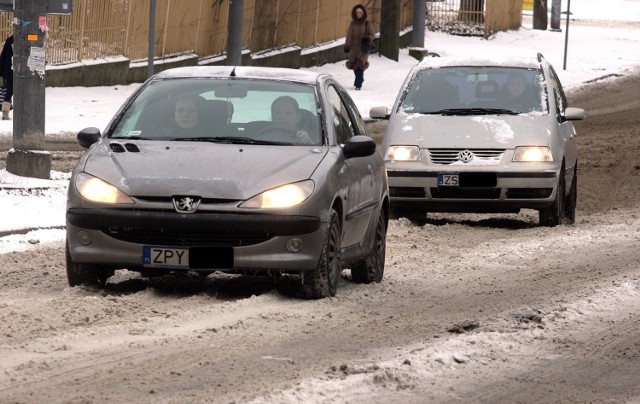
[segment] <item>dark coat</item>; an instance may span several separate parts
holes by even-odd
[[[344,48],[345,52],[349,53],[346,67],[351,70],[359,68],[365,71],[369,66],[368,57],[368,53],[362,51],[362,41],[371,42],[375,39],[375,31],[372,24],[367,19],[367,11],[363,5],[359,4],[354,6],[351,12],[352,20],[348,28]],[[363,16],[359,20],[356,16],[356,9],[360,7],[363,11]]]
[[[12,62],[14,37],[11,35],[5,40],[4,45],[0,54],[0,75],[6,79],[13,76]]]

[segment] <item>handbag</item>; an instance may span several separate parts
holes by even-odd
[[[0,103],[4,102],[6,94],[7,88],[3,86],[4,87],[0,87]]]
[[[362,46],[362,51],[368,53],[368,54],[372,54],[377,52],[377,48],[375,42],[373,41],[366,41],[363,37]]]

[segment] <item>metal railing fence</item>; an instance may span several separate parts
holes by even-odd
[[[123,57],[135,62],[147,60],[150,1],[146,0],[74,0],[72,16],[48,15],[47,64],[60,65],[104,59]],[[351,18],[350,11],[355,4],[363,3],[377,32],[380,28],[381,6],[382,0],[244,0],[243,48],[253,54],[288,47],[311,48],[343,38]],[[229,0],[156,0],[155,59],[163,59],[185,54],[195,54],[200,60],[226,54]],[[498,31],[518,28],[521,24],[522,0],[425,0],[427,4],[426,25],[431,30],[438,30],[460,35],[477,35],[487,37]],[[411,27],[414,0],[400,0],[400,30]],[[0,34],[4,40],[12,32],[13,12],[1,12],[0,17]]]
[[[486,38],[499,31],[518,29],[522,22],[522,0],[427,0],[427,28],[432,31],[442,31],[457,35],[481,36]]]
[[[74,0],[72,16],[48,15],[47,64],[62,65],[98,59],[125,57],[132,61],[147,60],[150,2],[146,0]],[[365,4],[375,28],[379,32],[381,0],[244,0],[243,48],[254,53],[291,46],[309,48],[344,38],[350,20],[352,7],[359,3]],[[163,59],[184,54],[195,54],[201,59],[222,55],[226,53],[229,0],[156,0],[155,59]],[[401,0],[400,27],[404,30],[412,24],[413,0]],[[12,33],[13,12],[1,12],[0,17],[0,34],[3,39]]]

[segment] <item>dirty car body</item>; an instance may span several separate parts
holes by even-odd
[[[67,208],[67,271],[70,285],[103,286],[117,268],[137,271],[149,276],[175,271],[246,273],[300,276],[300,289],[305,297],[317,298],[335,295],[341,270],[350,267],[354,281],[366,283],[382,280],[388,212],[388,185],[383,160],[347,92],[331,76],[296,70],[224,66],[169,69],[150,78],[124,104],[102,134],[97,128],[86,128],[77,136],[81,145],[89,149],[80,160],[70,179]],[[270,103],[280,96],[294,97],[300,109],[299,127],[309,135],[301,140],[295,132],[271,122]],[[177,98],[199,97],[200,117],[206,119],[203,127],[184,136],[172,121]]]
[[[552,66],[539,54],[531,59],[482,60],[447,58],[427,58],[416,65],[407,77],[390,112],[384,107],[373,107],[370,116],[389,119],[383,145],[389,180],[392,216],[424,221],[427,212],[517,213],[524,208],[539,210],[540,224],[550,226],[573,222],[575,217],[578,156],[573,121],[585,118],[585,110],[569,107],[561,84]]]

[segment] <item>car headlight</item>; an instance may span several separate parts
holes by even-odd
[[[516,147],[514,151],[514,155],[512,160],[515,162],[538,162],[553,161],[553,157],[551,151],[549,147],[535,146],[529,146],[525,147]]]
[[[134,202],[130,197],[116,187],[98,178],[85,173],[81,173],[76,176],[75,183],[76,188],[82,197],[92,202],[114,204],[133,204]]]
[[[385,154],[385,161],[416,161],[420,160],[420,150],[418,146],[389,146]]]
[[[239,205],[239,207],[256,209],[265,208],[288,208],[300,204],[310,196],[314,189],[314,183],[310,180],[284,185],[264,192],[251,198]]]

